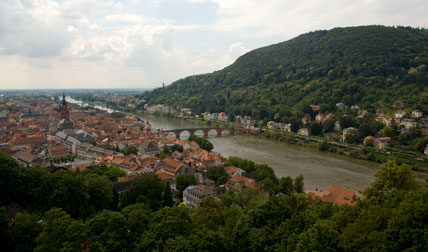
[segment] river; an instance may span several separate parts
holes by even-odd
[[[356,190],[362,190],[373,182],[374,178],[374,174],[379,164],[366,161],[353,159],[339,154],[318,151],[311,148],[275,141],[252,135],[229,135],[231,136],[209,137],[214,146],[214,151],[218,152],[227,157],[232,156],[236,156],[252,160],[257,163],[262,163],[267,164],[274,169],[275,173],[278,177],[287,176],[295,177],[301,174],[304,176],[305,188],[309,188],[313,189],[318,188],[322,189],[330,185],[347,187]],[[201,127],[201,125],[187,120],[144,114],[141,118],[149,121],[153,128],[167,130],[173,129]]]
[[[232,135],[228,136],[222,136],[210,137],[209,140],[214,144],[214,151],[218,152],[226,157],[232,156],[236,156],[252,160],[257,163],[267,164],[272,167],[275,173],[278,177],[287,176],[295,177],[301,174],[304,176],[305,188],[314,189],[323,189],[329,186],[340,186],[356,190],[362,190],[374,181],[374,174],[379,166],[377,163],[361,160],[353,159],[346,156],[328,152],[323,152],[310,148],[263,138],[258,136],[248,135]],[[152,128],[166,130],[188,128],[203,127],[203,125],[190,121],[181,119],[144,114],[139,117],[150,122]],[[423,183],[424,174],[419,174],[418,182]],[[75,104],[80,102],[66,97],[67,101]],[[99,107],[101,110],[106,108]]]

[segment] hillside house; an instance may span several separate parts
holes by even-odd
[[[406,114],[407,113],[403,110],[398,110],[394,115],[395,118],[400,118],[400,119],[404,117]]]
[[[364,138],[364,141],[363,143],[366,147],[369,143],[374,144],[374,139],[376,138],[372,136],[368,136]]]
[[[319,112],[316,116],[315,118],[317,122],[321,122],[327,117],[321,112]]]
[[[308,128],[302,128],[298,130],[298,134],[306,136],[309,136],[309,132]]]
[[[320,105],[310,105],[310,107],[311,107],[313,111],[319,111],[320,109]]]
[[[417,126],[417,122],[415,120],[411,119],[403,119],[400,123],[400,125],[404,125],[407,128],[416,128]]]
[[[396,100],[393,104],[393,108],[400,109],[406,108],[405,107],[405,105],[403,101],[401,100]]]
[[[375,138],[374,140],[374,144],[375,148],[380,150],[384,149],[388,146],[391,141],[391,138],[389,137],[381,137],[379,138]]]
[[[412,117],[417,118],[422,118],[423,114],[424,113],[420,110],[413,110],[412,113]]]
[[[336,106],[337,109],[340,110],[344,110],[348,107],[343,103],[337,103]]]

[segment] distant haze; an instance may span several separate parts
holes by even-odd
[[[287,40],[306,32],[337,27],[377,24],[390,26],[395,25],[422,27],[428,27],[428,0],[363,0],[359,1],[341,0],[154,0],[141,1],[131,0],[1,0],[0,8],[0,89],[91,88],[149,88],[158,87],[186,76],[218,70],[234,62],[236,58],[252,49]]]

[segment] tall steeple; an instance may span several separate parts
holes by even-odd
[[[63,93],[63,97],[62,104],[63,107],[66,106],[65,93]]]
[[[63,94],[62,106],[61,113],[61,118],[64,119],[69,120],[69,112],[67,107],[67,103],[65,99],[65,94]]]

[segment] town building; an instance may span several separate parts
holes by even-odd
[[[154,155],[153,156],[160,153],[161,152],[158,146],[158,145],[151,141],[147,140],[146,139],[139,147],[139,151],[144,154],[150,155]]]
[[[200,185],[192,186],[187,187],[183,192],[183,203],[188,206],[191,207],[195,207],[199,205],[201,203],[202,199],[209,195],[214,195],[214,190],[211,188],[201,184]]]
[[[73,124],[70,120],[69,116],[69,112],[65,98],[65,94],[64,93],[63,97],[61,109],[61,119],[59,123],[58,122],[57,130],[73,129],[74,128]]]
[[[240,175],[237,175],[229,179],[225,185],[228,188],[234,188],[236,184],[237,186],[238,184],[242,187],[246,188],[250,188],[262,191],[264,191],[266,190],[263,184],[258,183],[255,179]]]
[[[328,186],[325,191],[313,190],[306,190],[306,193],[310,195],[314,198],[317,198],[323,201],[330,202],[334,203],[340,206],[343,205],[348,205],[352,206],[357,204],[358,200],[362,198],[362,194],[352,190],[338,186],[334,187],[332,186]]]
[[[231,166],[226,168],[226,171],[230,177],[241,176],[245,173],[245,170],[242,169],[238,167],[234,166]]]

